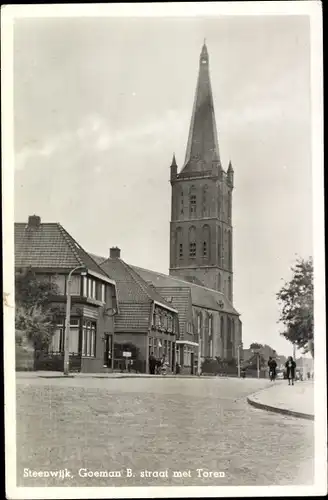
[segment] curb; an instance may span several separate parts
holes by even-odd
[[[275,407],[254,401],[251,397],[247,397],[247,402],[253,407],[271,412],[278,413],[299,418],[313,421],[315,420],[314,416],[315,415],[298,412],[291,410],[286,409],[277,407]]]

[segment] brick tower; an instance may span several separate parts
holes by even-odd
[[[233,291],[232,238],[232,195],[234,180],[234,172],[230,161],[227,171],[223,170],[220,159],[213,100],[209,71],[209,58],[205,41],[200,56],[198,79],[184,164],[180,173],[174,155],[172,160],[170,181],[172,188],[172,197],[170,231],[170,274],[224,293],[232,303]]]

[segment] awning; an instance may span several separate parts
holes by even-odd
[[[183,340],[178,340],[177,339],[176,344],[181,344],[193,346],[197,346],[198,348],[199,344],[191,341]]]

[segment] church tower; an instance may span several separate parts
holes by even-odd
[[[223,292],[231,302],[233,297],[232,226],[232,194],[234,183],[234,174],[231,161],[226,172],[222,167],[220,158],[212,92],[209,71],[209,57],[205,41],[200,56],[198,78],[186,152],[185,160],[180,173],[174,155],[172,160],[170,181],[172,185],[170,235],[170,274],[177,277]]]

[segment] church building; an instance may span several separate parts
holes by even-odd
[[[232,197],[234,172],[230,161],[227,171],[223,169],[220,159],[213,100],[209,72],[209,57],[205,43],[201,52],[198,79],[184,164],[179,174],[174,155],[171,167],[172,203],[171,210],[170,259],[170,274],[224,293],[232,303],[233,296],[232,229]]]
[[[238,351],[242,346],[242,326],[239,314],[233,306],[233,260],[232,195],[234,184],[234,172],[230,161],[227,170],[223,169],[220,158],[212,92],[209,71],[209,57],[207,48],[204,42],[200,55],[198,79],[186,151],[185,159],[180,172],[174,154],[170,170],[170,180],[172,188],[170,232],[170,266],[168,275],[129,265],[148,287],[153,287],[163,299],[163,303],[170,304],[178,313],[178,328],[175,343],[175,359],[184,373],[196,373],[196,365],[200,355],[200,361],[217,358],[230,364],[237,374],[236,362],[238,357]]]

